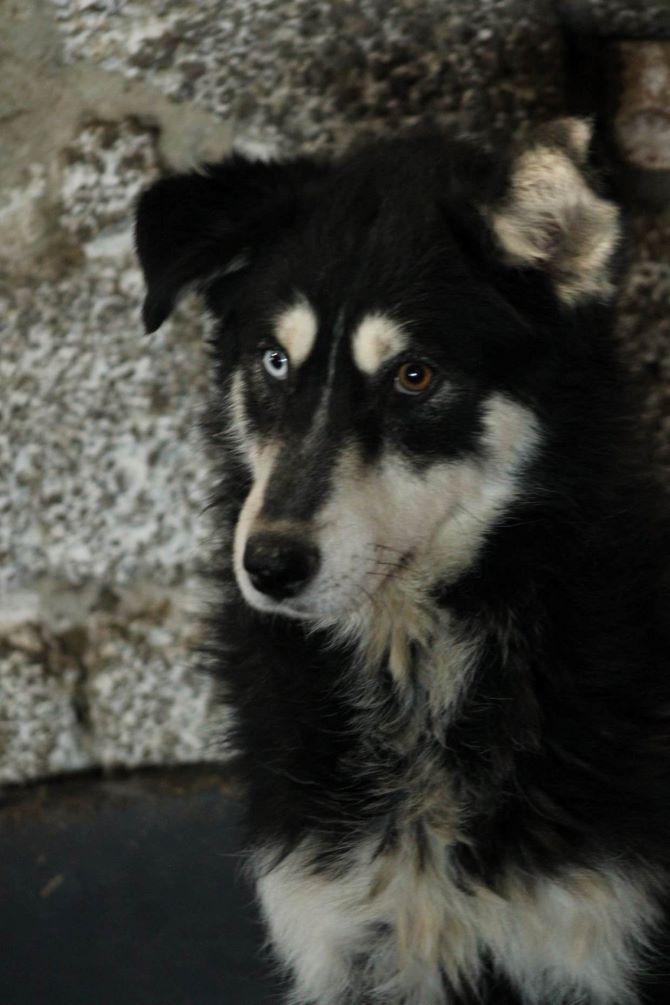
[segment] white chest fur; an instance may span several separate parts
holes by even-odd
[[[276,952],[294,975],[296,1003],[334,1005],[373,999],[391,1005],[447,1005],[441,974],[446,974],[452,986],[476,985],[486,951],[498,969],[508,976],[528,1005],[620,1005],[637,1000],[629,988],[639,955],[655,919],[655,906],[642,877],[625,874],[613,868],[567,869],[558,877],[510,875],[498,894],[481,885],[466,892],[454,883],[447,866],[446,846],[438,837],[430,837],[420,868],[409,839],[389,853],[375,856],[372,842],[362,842],[336,877],[316,873],[308,866],[310,847],[302,846],[272,870],[263,869],[264,856],[258,855],[258,891]]]

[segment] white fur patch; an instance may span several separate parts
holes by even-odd
[[[275,608],[271,601],[253,587],[245,570],[243,561],[246,544],[262,506],[267,486],[271,476],[279,448],[273,443],[269,443],[253,451],[252,464],[254,483],[241,511],[235,530],[233,546],[233,564],[236,578],[242,594],[250,605],[262,610]]]
[[[318,320],[313,310],[303,297],[294,304],[282,312],[276,321],[275,330],[275,337],[286,351],[293,366],[297,368],[303,364],[310,354],[314,345],[318,329]]]
[[[258,453],[258,446],[255,438],[250,431],[244,403],[244,382],[241,374],[238,370],[233,377],[228,402],[229,420],[224,434],[227,440],[232,443],[237,452],[253,467]]]
[[[636,1002],[630,985],[657,914],[648,879],[605,863],[590,869],[571,867],[555,878],[513,872],[503,881],[498,892],[480,885],[465,891],[448,871],[447,844],[440,834],[431,833],[421,868],[411,839],[405,836],[391,853],[375,856],[373,841],[363,841],[335,879],[315,872],[307,865],[311,849],[306,843],[273,869],[264,869],[265,856],[258,856],[258,892],[276,951],[295,977],[295,1003],[337,1005],[367,994],[376,1000],[413,1005],[448,1005],[439,973],[442,969],[454,987],[476,986],[482,967],[482,953],[488,950],[497,969],[510,979],[528,1005],[569,1005],[587,999],[591,1005],[623,1005]]]
[[[521,475],[533,457],[540,441],[540,434],[536,419],[528,409],[499,394],[494,394],[487,401],[484,412],[484,458],[470,458],[450,464],[449,512],[438,530],[429,559],[446,579],[455,577],[470,565],[499,517],[522,489]]]
[[[372,314],[365,317],[352,336],[352,353],[354,361],[360,370],[368,375],[374,375],[385,362],[401,352],[407,347],[408,341],[406,336],[398,325],[392,319],[380,314]]]

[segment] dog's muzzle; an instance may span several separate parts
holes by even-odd
[[[305,588],[315,575],[320,563],[319,549],[310,543],[283,533],[263,531],[253,534],[247,541],[243,556],[243,565],[254,588],[258,591],[276,600],[281,600],[295,596]]]

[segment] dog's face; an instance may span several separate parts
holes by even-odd
[[[473,562],[484,540],[518,495],[543,441],[543,423],[534,402],[537,380],[546,380],[555,351],[537,318],[558,317],[585,299],[609,294],[607,266],[618,235],[615,209],[591,192],[580,170],[588,137],[583,124],[567,120],[550,127],[504,168],[434,137],[378,145],[331,166],[301,161],[272,166],[235,158],[205,173],[161,181],[142,198],[138,221],[138,248],[148,281],[145,320],[150,331],[161,323],[184,285],[198,283],[219,320],[217,365],[231,440],[249,475],[248,492],[241,503],[234,536],[234,568],[240,591],[254,608],[324,623],[342,621],[401,594],[419,595],[453,579]]]
[[[443,233],[437,255],[430,240],[407,244],[375,247],[374,225],[352,234],[345,262],[338,260],[342,248],[337,239],[314,260],[313,219],[305,232],[297,231],[286,248],[286,261],[301,264],[288,277],[271,262],[253,277],[236,320],[240,354],[231,383],[231,432],[252,473],[253,485],[241,510],[234,537],[234,569],[244,597],[255,607],[308,618],[332,619],[362,607],[390,584],[422,589],[469,563],[484,533],[517,490],[517,474],[530,459],[538,436],[532,412],[500,390],[471,351],[482,352],[477,330],[525,334],[519,318],[464,270],[457,246]],[[398,213],[393,203],[387,208],[391,219]],[[419,276],[415,267],[420,255],[424,260]]]

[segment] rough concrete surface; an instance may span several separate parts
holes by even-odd
[[[138,319],[142,290],[131,242],[132,209],[139,190],[162,171],[218,156],[236,142],[282,150],[337,150],[355,137],[435,119],[470,135],[522,134],[528,126],[565,109],[560,18],[570,4],[505,0],[158,0],[4,0],[0,5],[0,489],[0,782],[13,782],[77,768],[193,760],[215,755],[216,713],[209,683],[195,673],[192,652],[198,638],[198,568],[207,549],[207,475],[196,427],[205,392],[204,324],[191,301],[150,340],[142,336]],[[632,263],[622,309],[621,339],[642,388],[659,459],[670,462],[669,366],[670,218],[637,212],[632,218]],[[633,34],[666,25],[668,5],[595,0],[585,6],[603,30]]]

